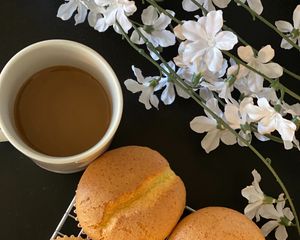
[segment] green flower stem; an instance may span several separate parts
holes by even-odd
[[[279,35],[283,38],[295,48],[299,51],[300,51],[300,47],[295,43],[287,36],[281,32],[271,23],[266,19],[263,17],[259,15],[244,3],[240,0],[234,0],[236,3],[240,5],[245,9],[253,16],[258,19],[273,30]]]
[[[300,235],[300,227],[298,218],[296,210],[292,200],[284,184],[278,175],[269,162],[267,158],[266,158],[255,148],[245,139],[242,137],[233,129],[221,118],[205,105],[204,101],[199,94],[195,93],[193,89],[180,78],[177,74],[167,63],[167,62],[160,54],[156,49],[143,35],[133,23],[133,26],[144,40],[147,45],[157,56],[163,63],[168,70],[168,71],[162,67],[152,60],[150,62],[154,64],[157,67],[169,77],[180,87],[187,93],[205,110],[215,118],[217,122],[221,124],[250,148],[251,151],[259,157],[273,175],[276,180],[282,189],[289,203],[295,217],[295,220],[299,235]],[[147,59],[150,57],[141,49],[134,44],[130,39],[123,29],[121,25],[117,22],[117,24],[122,33],[122,34],[129,44],[140,54]]]
[[[258,51],[253,47],[245,40],[235,31],[231,28],[229,27],[225,24],[223,24],[223,28],[224,30],[233,32],[238,38],[239,42],[246,46],[250,46],[257,55]],[[287,69],[284,67],[282,67],[284,72],[294,78],[298,80],[300,80],[300,76]],[[195,0],[191,0],[194,4],[202,10],[205,15],[208,13],[207,9],[204,8],[203,5],[202,5]]]
[[[279,82],[277,83],[272,79],[268,77],[264,74],[252,67],[248,65],[232,54],[230,52],[226,51],[222,51],[225,55],[231,58],[237,63],[242,65],[252,71],[260,75],[264,78],[270,83],[272,84],[276,83],[277,84],[277,88],[280,90],[284,90],[283,91],[299,101],[300,101],[300,96],[280,83]]]

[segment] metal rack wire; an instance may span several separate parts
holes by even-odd
[[[69,236],[73,235],[74,236],[81,237],[88,240],[92,240],[85,235],[77,220],[75,208],[75,197],[74,197],[71,202],[63,216],[56,228],[50,239],[50,240],[54,240],[58,237]],[[186,205],[185,209],[185,213],[190,213],[195,211],[194,209]]]

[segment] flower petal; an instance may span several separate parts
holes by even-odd
[[[210,99],[214,98],[214,96],[212,92],[212,91],[205,87],[202,88],[201,87],[199,93],[201,98],[202,98],[206,101],[210,100]]]
[[[226,104],[225,109],[224,115],[230,126],[234,129],[240,129],[241,119],[239,115],[239,108],[232,104]]]
[[[244,61],[248,63],[254,58],[254,54],[253,49],[249,46],[240,46],[238,49],[238,56]]]
[[[183,90],[182,88],[175,84],[175,88],[178,95],[179,96],[186,99],[190,98],[190,95]]]
[[[254,179],[252,183],[252,184],[255,188],[257,192],[261,194],[263,197],[264,195],[264,194],[259,185],[260,181],[261,181],[261,177],[259,173],[254,169],[252,172],[252,175]]]
[[[85,21],[87,14],[87,9],[83,4],[79,4],[78,7],[77,11],[78,11],[74,18],[75,20],[75,25],[82,23]]]
[[[213,0],[213,2],[217,7],[222,8],[226,8],[230,2],[232,0]]]
[[[159,30],[163,30],[168,27],[168,26],[171,22],[172,21],[171,18],[163,13],[161,13],[159,17],[154,23],[153,25],[154,29]],[[170,15],[175,16],[175,12],[174,12],[170,10],[166,10]]]
[[[212,4],[212,0],[201,0],[203,1],[202,5],[203,3],[203,7],[209,12],[217,10],[216,9],[213,3]],[[202,10],[203,15],[205,15],[203,11]]]
[[[292,24],[286,21],[278,20],[280,21],[276,21],[275,24],[275,25],[278,29],[280,31],[284,33],[288,33],[292,31],[293,29],[293,28]]]
[[[98,20],[98,19],[102,17],[102,14],[100,14],[96,12],[90,11],[88,15],[88,22],[90,26],[94,28]]]
[[[70,0],[70,1],[65,3],[60,6],[57,13],[57,17],[61,18],[62,20],[66,20],[70,19],[73,14],[77,8],[77,4],[74,0]]]
[[[199,9],[199,7],[190,0],[183,0],[182,5],[183,9],[186,11],[190,12],[195,11]],[[200,1],[201,0],[196,0],[197,2],[201,4]]]
[[[293,141],[295,134],[295,132],[297,128],[295,124],[291,121],[283,118],[282,117],[277,120],[277,124],[276,129],[279,133],[280,134],[283,141]],[[279,113],[277,114],[281,116]]]
[[[257,60],[258,58],[258,61],[262,63],[266,63],[270,61],[274,58],[275,54],[275,52],[273,48],[269,45],[266,46],[259,50]]]
[[[106,22],[105,18],[103,17],[102,17],[98,19],[94,27],[94,29],[100,32],[103,32],[107,30],[109,26]]]
[[[163,30],[161,31],[153,31],[151,34],[153,39],[156,43],[162,47],[166,47],[174,45],[176,43],[176,39],[174,34],[171,32],[167,30]]]
[[[199,22],[194,21],[190,20],[189,21],[185,21],[182,25],[182,33],[185,38],[191,41],[198,41],[200,37],[201,39],[203,35],[207,35],[204,32],[204,30]]]
[[[177,38],[181,40],[185,40],[185,38],[182,32],[182,25],[180,24],[178,24],[173,30],[174,33]]]
[[[284,216],[287,217],[291,222],[294,218],[294,215],[290,208],[286,207],[288,208],[284,208],[283,211]]]
[[[124,83],[127,89],[133,93],[135,93],[140,91],[144,88],[142,86],[132,79],[129,79],[124,82]]]
[[[220,133],[220,137],[222,142],[227,145],[233,145],[237,143],[237,140],[235,135],[228,130],[222,130]]]
[[[219,132],[221,132],[217,129],[209,132],[208,132],[201,142],[201,145],[204,150],[208,153],[214,150],[219,146],[220,140]]]
[[[141,16],[143,24],[146,25],[150,26],[154,24],[154,23],[158,18],[158,13],[156,9],[151,5],[149,6],[145,9],[143,11]]]
[[[157,96],[153,94],[151,94],[150,98],[150,102],[158,111],[158,108],[159,100]]]
[[[126,1],[126,2],[122,4],[122,7],[126,14],[126,16],[131,16],[133,13],[137,11],[137,8],[135,4],[135,1]]]
[[[135,30],[134,30],[131,35],[130,40],[136,44],[143,44],[145,43],[143,39],[143,38],[140,37],[139,33]]]
[[[222,69],[223,61],[223,57],[222,53],[219,49],[215,48],[212,48],[208,49],[205,55],[205,62],[207,65],[209,70],[213,72],[217,72]]]
[[[300,5],[297,5],[297,6],[294,11],[293,14],[293,16],[294,28],[299,29],[300,29]]]
[[[144,76],[143,76],[141,71],[140,69],[135,67],[132,65],[132,71],[133,71],[135,76],[136,76],[138,82],[140,83],[144,83],[146,82]]]
[[[263,12],[263,6],[261,2],[261,0],[247,0],[249,7],[253,10],[259,15]]]
[[[211,131],[215,129],[217,124],[215,120],[204,116],[197,116],[199,117],[195,117],[190,123],[190,126],[192,130],[198,133],[202,133]]]
[[[265,136],[258,133],[254,133],[255,137],[259,140],[263,142],[271,140],[269,138],[265,137]]]
[[[218,100],[214,98],[209,99],[206,103],[206,106],[212,111],[220,117],[224,116],[223,115],[223,113],[220,109],[218,104]],[[205,112],[207,115],[208,116],[212,119],[215,119],[208,113],[205,109]]]
[[[166,85],[166,87],[162,93],[161,95],[161,99],[165,105],[169,105],[173,103],[175,99],[175,95],[174,84],[169,82]]]
[[[260,201],[248,204],[244,210],[244,214],[250,219],[252,220],[257,214],[259,218],[259,214],[258,214],[257,213],[262,204],[262,202],[258,202]]]
[[[261,209],[260,214],[263,218],[269,219],[280,220],[281,216],[282,217],[275,208],[273,204],[265,204],[267,205],[263,205]]]
[[[257,201],[261,202],[261,204],[263,203],[264,195],[263,193],[257,191],[255,187],[256,186],[250,185],[252,186],[248,186],[241,191],[243,197],[247,199],[249,202],[250,203],[259,202]]]
[[[264,78],[260,75],[252,71],[250,71],[248,75],[247,80],[248,89],[252,92],[258,92],[262,91],[263,88]]]
[[[275,63],[268,63],[266,64],[261,64],[259,67],[260,72],[266,75],[267,77],[272,78],[278,78],[282,76],[283,74],[283,69],[279,64]]]
[[[139,102],[144,104],[146,109],[148,110],[152,108],[151,104],[150,103],[150,98],[153,92],[153,90],[149,88],[145,87],[143,87],[142,92],[139,98]]]
[[[275,232],[275,238],[278,240],[286,240],[288,238],[288,234],[285,226],[281,225],[279,226],[278,227]]]
[[[288,50],[293,48],[293,46],[288,42],[284,39],[282,39],[281,43],[280,47],[281,45],[281,48],[286,49]],[[296,40],[294,39],[291,40],[296,43]]]
[[[265,116],[265,111],[259,107],[252,104],[248,104],[245,108],[245,110],[246,110],[249,117],[254,121],[258,121]]]
[[[237,37],[234,33],[227,31],[222,31],[217,34],[215,39],[216,43],[216,47],[222,50],[230,50],[236,45],[238,41]]]
[[[223,25],[223,12],[220,10],[216,11],[212,11],[208,13],[206,17],[205,28],[208,36],[212,38],[214,38],[216,35],[221,29]]]
[[[279,226],[279,223],[276,221],[270,221],[268,222],[262,226],[261,230],[263,234],[265,237],[269,235],[268,234],[272,231],[277,227]]]
[[[132,28],[132,24],[131,23],[128,19],[124,12],[124,11],[119,10],[117,13],[116,18],[116,19],[119,23],[125,32],[125,33],[129,33],[127,32]],[[120,29],[119,28],[115,23],[113,26],[115,30],[117,33],[121,33]]]

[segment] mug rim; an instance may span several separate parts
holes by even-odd
[[[6,64],[2,70],[0,76],[0,90],[2,83],[5,78],[6,73],[14,64],[19,58],[33,50],[38,47],[47,47],[47,45],[63,45],[66,47],[76,48],[82,51],[85,51],[89,54],[94,56],[100,60],[102,67],[104,66],[110,73],[113,78],[113,85],[115,93],[116,99],[116,109],[113,111],[116,111],[115,117],[111,119],[109,126],[102,138],[93,146],[85,151],[81,153],[69,156],[63,157],[59,157],[47,155],[37,151],[32,148],[26,144],[30,151],[26,148],[17,140],[11,135],[3,123],[2,116],[0,113],[0,127],[6,137],[11,144],[25,155],[37,161],[58,165],[62,164],[75,163],[80,163],[84,159],[97,153],[100,149],[108,144],[111,140],[115,134],[120,123],[122,115],[123,109],[123,96],[120,84],[118,79],[114,71],[108,62],[97,52],[91,48],[83,44],[74,41],[61,39],[52,39],[50,40],[46,40],[34,43],[24,48],[15,54]]]

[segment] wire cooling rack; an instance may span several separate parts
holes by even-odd
[[[69,236],[73,235],[74,236],[81,237],[88,240],[92,240],[85,235],[77,220],[75,208],[75,197],[74,197],[63,216],[50,239],[50,240],[54,240],[58,237]],[[195,211],[194,209],[186,205],[184,215],[188,215],[187,214]]]

